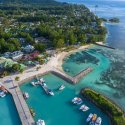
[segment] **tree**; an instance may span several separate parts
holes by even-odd
[[[54,45],[57,49],[58,48],[64,47],[64,39],[60,39],[56,41],[55,40]]]
[[[20,64],[13,64],[12,67],[12,71],[17,72],[15,71],[20,71]]]
[[[35,49],[41,52],[44,52],[45,50],[45,45],[40,43],[36,44],[35,45]]]

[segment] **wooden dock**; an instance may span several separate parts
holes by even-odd
[[[19,114],[22,125],[35,125],[35,121],[34,121],[29,109],[24,99],[21,91],[17,83],[15,82],[11,82],[5,86],[7,87],[7,88],[10,93],[11,93],[14,100],[14,102],[16,106],[18,113]]]

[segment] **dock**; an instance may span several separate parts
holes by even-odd
[[[108,48],[116,50],[114,49],[116,48],[106,45],[97,43],[93,43],[96,45]]]
[[[48,90],[47,86],[43,86],[42,83],[38,84],[42,87],[46,94],[48,94]]]
[[[12,96],[16,107],[21,121],[22,125],[35,125],[35,122],[33,118],[27,105],[24,99],[21,91],[17,83],[12,81],[11,83],[10,81],[10,83],[6,85],[7,89],[10,93]]]
[[[73,77],[72,77],[68,75],[64,72],[58,69],[54,68],[50,71],[52,73],[62,78],[68,82],[75,84],[79,82],[81,78],[83,78],[89,73],[93,71],[94,70],[90,67],[87,68],[83,70],[79,73]]]

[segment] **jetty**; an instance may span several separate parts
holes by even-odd
[[[62,71],[58,69],[54,68],[50,71],[52,73],[60,77],[68,82],[75,84],[79,82],[81,78],[83,78],[89,73],[93,71],[94,70],[90,67],[87,68],[83,70],[79,73],[73,77],[72,77],[68,75]]]
[[[41,86],[46,93],[47,94],[48,94],[48,90],[47,86],[42,85],[42,83],[38,84]]]
[[[12,82],[14,81],[10,82],[9,84],[6,84],[7,89],[12,96],[14,100],[14,102],[16,106],[18,113],[19,114],[22,125],[34,125],[35,123],[35,121],[33,119],[29,109],[24,99],[21,91],[17,83],[18,82]]]
[[[112,49],[116,49],[115,48],[107,45],[97,43],[93,43],[96,45],[108,48]]]

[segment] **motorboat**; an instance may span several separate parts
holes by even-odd
[[[31,82],[31,85],[36,86],[35,82]]]
[[[39,81],[43,83],[45,82],[43,78],[42,79],[41,77]]]
[[[64,85],[63,85],[62,84],[59,88],[60,91],[66,88],[65,87]]]
[[[45,125],[45,121],[40,119],[37,121],[37,125]]]
[[[25,99],[28,99],[29,98],[29,94],[26,92],[24,92],[23,95]]]
[[[54,92],[50,89],[48,89],[48,94],[52,96],[54,96]]]
[[[6,96],[7,95],[3,92],[5,91],[0,91],[0,97],[2,97],[2,98]]]
[[[96,121],[97,117],[97,115],[95,113],[92,118],[92,121]]]
[[[85,106],[87,105],[82,105],[80,108],[80,110],[85,111],[89,110],[89,107]]]
[[[75,104],[79,105],[83,102],[81,98],[77,97],[75,97],[72,101],[73,104]]]
[[[102,121],[101,117],[98,117],[95,123],[95,125],[101,125]]]
[[[94,114],[90,113],[86,121],[88,122],[92,119],[93,115]]]

